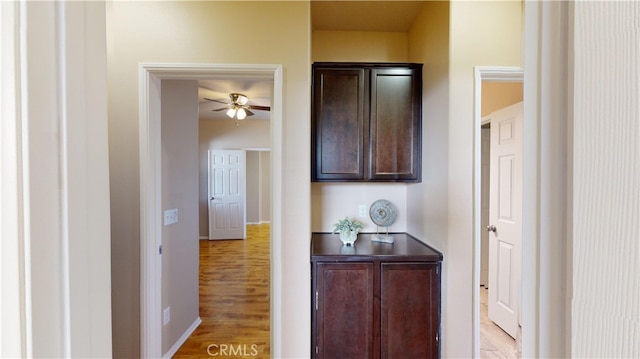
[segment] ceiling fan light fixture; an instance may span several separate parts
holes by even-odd
[[[238,100],[237,102],[241,105],[246,105],[248,102],[248,97],[242,94],[238,94]]]
[[[241,109],[238,109],[237,114],[236,112],[237,118],[238,120],[242,120],[246,118],[247,114],[245,110],[243,108],[239,108]]]
[[[226,111],[226,115],[231,118],[233,118],[236,114],[236,109],[234,108],[230,108],[230,109]]]
[[[252,110],[266,111],[270,111],[270,106],[252,105],[248,105],[249,99],[246,95],[234,92],[229,94],[230,102],[225,102],[221,100],[207,98],[203,96],[204,100],[221,103],[227,105],[224,107],[211,110],[214,111],[224,111],[227,116],[232,119],[242,120],[249,116],[253,116],[254,114]]]
[[[234,104],[243,105],[247,104],[248,100],[248,97],[242,94],[238,93],[231,93],[230,96],[231,102]]]

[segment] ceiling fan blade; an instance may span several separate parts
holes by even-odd
[[[228,108],[221,108],[217,109],[213,109],[212,111],[219,111],[228,110]]]
[[[223,101],[214,99],[206,98],[202,98],[205,100],[216,102],[224,104],[228,104],[228,102],[227,101]]]
[[[270,107],[268,106],[250,105],[249,108],[255,110],[270,111]]]
[[[247,116],[252,116],[255,114],[247,108],[245,108],[245,113],[246,111]]]

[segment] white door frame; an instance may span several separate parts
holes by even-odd
[[[525,71],[524,89],[523,194],[523,253],[532,253],[523,258],[522,285],[522,357],[571,357],[572,335],[571,331],[572,251],[572,147],[573,65],[573,2],[557,1],[525,1],[524,57]]]
[[[281,262],[281,253],[282,169],[283,65],[213,64],[167,64],[141,63],[139,67],[139,81],[140,199],[140,228],[141,252],[140,256],[141,358],[159,358],[163,355],[161,345],[161,257],[158,252],[161,241],[161,138],[161,97],[160,84],[163,79],[196,80],[243,76],[268,78],[274,81],[273,104],[271,112],[271,189],[273,196],[271,207],[271,247],[270,251],[271,275],[271,346],[274,357],[278,356],[281,351],[281,289],[282,285]]]
[[[473,329],[472,340],[474,357],[479,359],[480,341],[480,283],[481,261],[481,242],[482,238],[481,229],[481,215],[482,211],[481,202],[481,168],[481,157],[482,151],[481,147],[482,141],[481,137],[482,115],[481,110],[482,81],[507,82],[524,82],[524,70],[518,67],[480,66],[476,66],[474,70],[475,77],[474,86],[474,127],[473,131],[474,141],[474,175],[473,184],[474,188],[473,209],[473,260],[472,297],[473,308],[472,309],[472,322]]]

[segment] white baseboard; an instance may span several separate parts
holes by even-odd
[[[163,359],[168,359],[172,358],[179,349],[186,341],[195,330],[202,322],[201,318],[199,316],[194,322],[183,334],[176,342],[168,351],[168,352],[163,355]]]
[[[257,222],[246,222],[247,225],[254,225],[265,224],[269,224],[272,222],[268,221],[261,221]],[[199,239],[202,240],[207,240],[210,238],[207,236],[199,236]]]

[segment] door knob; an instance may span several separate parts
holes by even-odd
[[[488,225],[486,228],[487,231],[490,232],[495,232],[493,233],[497,232],[497,229],[495,225]]]
[[[216,198],[212,197],[211,196],[210,200],[214,200]]]

